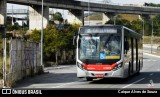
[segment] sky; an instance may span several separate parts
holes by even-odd
[[[160,0],[106,0],[109,1],[113,4],[117,4],[115,5],[119,4],[120,5],[127,4],[143,4],[144,2],[149,3],[151,3],[160,4]],[[11,4],[7,4],[7,9],[12,9],[13,6],[13,9],[28,9],[28,6],[21,5]],[[63,18],[66,19],[67,17],[66,18],[67,11],[58,9],[53,9],[54,12],[58,12],[57,11],[62,13]],[[78,0],[76,1],[80,1],[89,2],[87,1],[92,2],[101,3],[105,1],[103,0]],[[20,16],[15,16],[18,17],[27,17],[22,15],[23,16],[18,15]]]

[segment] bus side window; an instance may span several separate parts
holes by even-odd
[[[127,39],[127,37],[125,37],[124,46],[124,52],[126,55],[129,49],[129,43]]]

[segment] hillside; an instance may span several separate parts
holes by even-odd
[[[131,22],[135,20],[139,19],[139,15],[129,14],[119,14],[118,17],[122,19],[125,19]]]
[[[92,20],[102,20],[102,14],[99,13],[89,16],[89,19]],[[88,17],[85,17],[84,20],[87,21],[88,21]]]
[[[139,15],[129,14],[119,14],[117,18],[125,19],[132,22],[134,20],[135,20],[139,19]],[[102,20],[102,13],[98,13],[96,14],[95,14],[89,17],[91,21],[92,20]],[[87,21],[88,19],[88,17],[87,17],[83,20]]]

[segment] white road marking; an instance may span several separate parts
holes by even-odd
[[[126,88],[132,85],[141,81],[145,79],[146,78],[143,78],[130,84],[123,87],[121,88]]]
[[[150,76],[151,76],[155,73],[151,73]]]
[[[58,88],[62,87],[66,85],[72,84],[83,81],[85,80],[79,80],[77,81],[76,81],[68,83],[63,84],[58,86],[52,87],[50,88]]]
[[[144,54],[155,57],[160,58],[160,56],[155,55],[147,53],[144,53]]]

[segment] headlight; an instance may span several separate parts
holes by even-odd
[[[118,63],[120,64],[116,64],[118,65],[114,67],[113,70],[114,71],[120,69],[122,67],[122,63]]]
[[[86,64],[82,63],[83,64],[77,63],[77,65],[80,69],[85,70],[86,70]]]

